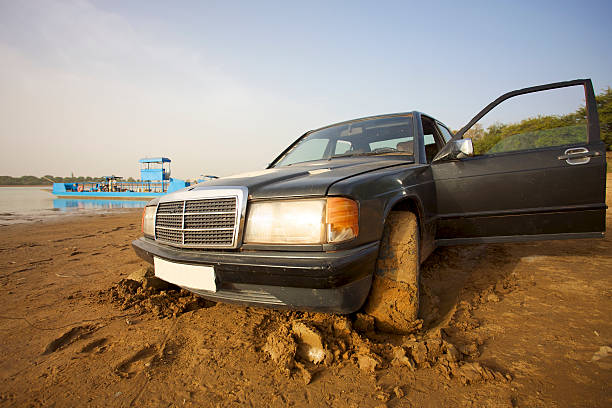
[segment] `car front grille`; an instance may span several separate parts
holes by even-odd
[[[155,224],[155,239],[160,242],[175,246],[194,248],[219,247],[231,248],[235,246],[240,215],[237,195],[232,197],[219,197],[200,199],[160,202],[157,209]]]

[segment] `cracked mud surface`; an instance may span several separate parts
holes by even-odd
[[[202,301],[174,288],[163,288],[127,278],[145,267],[129,247],[130,240],[139,236],[140,212],[117,215],[74,218],[59,222],[15,225],[0,228],[0,287],[2,304],[0,334],[0,407],[7,406],[273,406],[349,407],[460,406],[519,407],[578,406],[601,407],[611,406],[612,368],[612,239],[584,240],[439,248],[422,266],[422,328],[407,336],[381,333],[367,314],[343,316],[270,310]],[[608,205],[612,204],[612,196],[608,188]],[[608,209],[608,232],[612,230]]]

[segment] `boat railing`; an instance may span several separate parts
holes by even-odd
[[[112,181],[88,182],[65,183],[66,187],[66,191],[81,192],[149,192],[162,193],[167,191],[169,183],[169,181],[120,181],[110,180]]]

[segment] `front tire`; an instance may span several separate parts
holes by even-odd
[[[420,329],[423,321],[418,319],[419,299],[419,269],[420,265],[419,256],[420,238],[418,220],[414,213],[406,211],[397,211],[389,214],[385,225],[371,290],[365,308],[365,312],[374,317],[378,329],[382,331],[405,334]]]

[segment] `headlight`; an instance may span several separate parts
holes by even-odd
[[[150,237],[154,237],[155,233],[155,222],[156,206],[146,206],[143,211],[142,222],[142,231],[144,235]]]
[[[333,197],[325,199],[306,199],[257,202],[249,204],[246,229],[244,239],[244,243],[273,244],[307,244],[338,243],[354,238],[358,235],[358,208],[356,202],[347,198]]]

